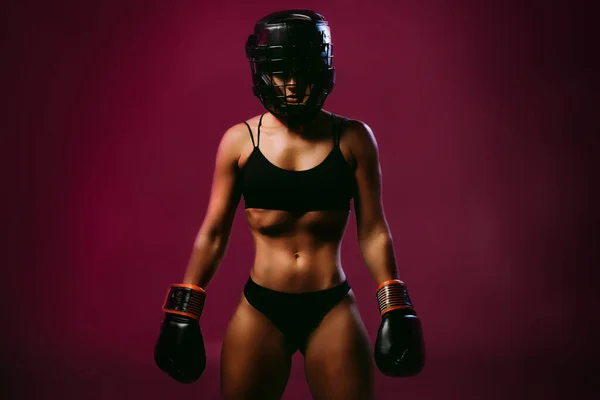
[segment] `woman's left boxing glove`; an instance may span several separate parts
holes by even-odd
[[[392,377],[411,377],[421,372],[425,364],[425,348],[421,323],[411,302],[405,285],[400,279],[383,282],[377,289],[377,296],[382,320],[378,332],[374,348],[374,356],[377,367],[384,375]]]

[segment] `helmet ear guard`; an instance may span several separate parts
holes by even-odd
[[[332,92],[335,82],[335,70],[332,65],[333,57],[330,30],[327,22],[323,16],[310,10],[287,10],[270,14],[264,17],[255,25],[254,33],[249,36],[246,42],[245,51],[250,64],[253,83],[253,93],[261,102],[266,109],[288,125],[300,125],[315,117],[323,106],[328,95]],[[283,83],[274,83],[274,76]],[[296,102],[287,99],[296,97]],[[288,92],[293,87],[294,91]]]

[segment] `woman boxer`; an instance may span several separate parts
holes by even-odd
[[[382,320],[375,345],[375,363],[387,376],[411,376],[420,372],[424,364],[424,347],[420,323],[404,285],[398,278],[392,243],[381,200],[381,185],[377,146],[370,128],[362,122],[340,117],[323,109],[326,97],[332,91],[335,78],[329,27],[322,15],[306,10],[290,10],[273,13],[261,19],[246,44],[246,53],[251,65],[255,94],[268,112],[232,127],[225,132],[218,148],[213,182],[207,213],[197,236],[182,284],[171,285],[163,308],[166,314],[155,352],[156,365],[180,382],[194,382],[205,368],[205,353],[198,322],[206,296],[205,289],[216,271],[225,251],[237,205],[243,195],[246,217],[255,242],[255,259],[237,309],[226,331],[221,354],[221,394],[223,399],[280,399],[289,378],[292,355],[299,350],[304,356],[306,379],[314,399],[371,399],[373,394],[372,364],[368,337],[356,307],[355,299],[340,262],[340,248],[350,211],[350,199],[354,200],[359,246],[364,261],[378,287],[376,291]]]

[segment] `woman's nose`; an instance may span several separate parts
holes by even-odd
[[[296,85],[296,79],[293,77],[291,77],[285,81],[285,86],[288,88],[293,89],[291,88],[295,89]]]
[[[297,90],[296,80],[292,78],[286,81],[286,91],[290,93],[295,94]]]

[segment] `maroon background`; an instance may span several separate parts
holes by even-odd
[[[312,8],[326,15],[332,27],[339,81],[325,108],[369,123],[378,139],[383,172],[385,208],[394,239],[401,276],[408,284],[423,321],[428,349],[428,365],[420,376],[405,381],[377,375],[377,399],[465,399],[585,398],[598,388],[596,368],[590,364],[598,354],[591,328],[598,319],[598,291],[592,266],[597,266],[597,203],[590,186],[598,144],[598,92],[590,77],[599,67],[590,65],[594,46],[584,18],[589,10],[556,5],[529,6],[480,2],[348,1],[238,1],[223,2],[113,1],[5,2],[2,37],[3,139],[6,268],[2,288],[2,398],[162,399],[179,397],[217,399],[220,341],[247,278],[253,254],[252,241],[241,210],[237,214],[228,253],[211,285],[202,324],[208,351],[208,366],[202,378],[192,386],[177,384],[153,365],[152,350],[162,315],[160,308],[168,284],[181,280],[194,237],[206,210],[216,146],[222,133],[230,126],[263,111],[250,89],[250,73],[242,47],[256,20],[271,11],[286,8]],[[353,219],[344,241],[343,262],[371,339],[377,334],[378,318],[373,283],[359,257]],[[285,400],[309,398],[300,356],[296,356]]]

